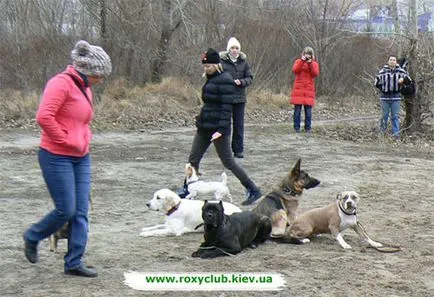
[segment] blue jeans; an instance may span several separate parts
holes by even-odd
[[[69,222],[68,247],[68,251],[64,258],[65,262],[65,269],[70,269],[78,267],[82,264],[81,259],[85,251],[88,235],[88,213],[91,175],[91,159],[88,153],[85,157],[73,157],[53,154],[43,149],[39,149],[39,162],[45,182],[55,206],[55,208],[37,223],[33,225],[24,233],[24,237],[29,241],[35,244],[59,230],[65,223]]]
[[[382,116],[381,123],[380,125],[381,131],[386,132],[388,124],[389,113],[391,115],[392,129],[392,133],[394,137],[399,137],[400,131],[399,116],[401,101],[399,100],[381,100],[381,104]]]
[[[304,127],[305,131],[310,131],[311,129],[312,110],[312,106],[306,105],[294,105],[294,112],[293,117],[294,125],[294,129],[298,132],[300,131],[301,117],[301,111],[302,107],[304,107],[305,119],[304,123],[305,123]]]

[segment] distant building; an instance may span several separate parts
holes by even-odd
[[[390,7],[378,7],[372,10],[365,8],[358,9],[348,17],[340,21],[345,23],[345,27],[356,32],[370,32],[387,33],[394,32],[394,21]],[[434,32],[434,12],[427,12],[418,15],[418,26],[419,32]],[[406,23],[408,18],[407,11],[399,10],[398,18],[400,19],[402,25]]]
[[[434,32],[434,21],[433,16],[434,18],[433,12],[428,12],[418,15],[418,28],[420,32]]]

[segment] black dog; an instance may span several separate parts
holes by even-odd
[[[204,226],[205,232],[204,237],[205,241],[200,246],[198,250],[192,254],[192,257],[211,258],[228,255],[233,255],[239,253],[242,249],[247,247],[256,248],[257,245],[264,242],[269,238],[271,231],[271,222],[269,218],[249,211],[239,213],[235,213],[229,216],[225,215],[222,202],[216,203],[212,203],[205,201],[202,211],[202,217],[204,221]]]

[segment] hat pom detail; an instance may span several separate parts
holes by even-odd
[[[90,49],[90,45],[87,41],[81,40],[76,43],[75,48],[76,51],[79,56],[85,56],[89,53]]]
[[[71,56],[73,63],[74,68],[79,72],[89,76],[100,76],[105,77],[109,75],[112,70],[111,59],[107,54],[101,47],[89,44],[86,40],[80,40],[75,44],[74,48],[71,52]]]

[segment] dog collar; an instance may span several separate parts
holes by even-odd
[[[341,203],[338,203],[340,209],[344,214],[349,215],[356,215],[356,209],[353,209],[355,210],[351,213],[349,213],[342,207]]]
[[[166,214],[168,216],[170,215],[178,209],[180,204],[181,204],[181,202],[180,200],[177,204],[170,209],[168,211]]]
[[[288,187],[284,187],[283,190],[284,192],[290,194],[292,196],[296,196],[297,194],[297,192],[289,187],[287,186]]]
[[[197,182],[198,180],[194,181],[192,181],[187,183],[187,185],[189,185]]]

